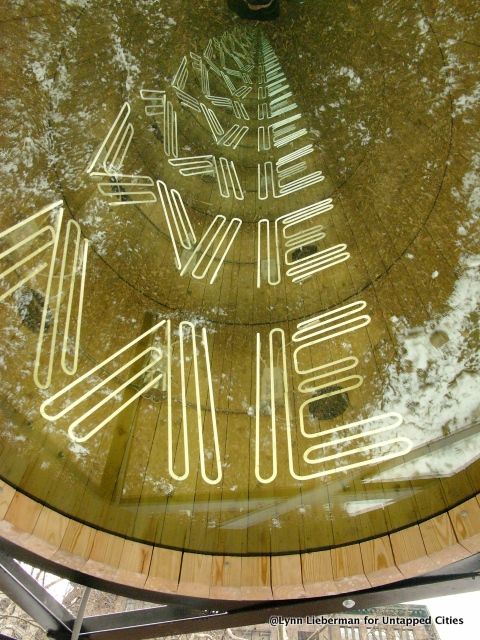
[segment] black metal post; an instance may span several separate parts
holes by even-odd
[[[73,626],[73,616],[61,605],[30,575],[13,559],[5,554],[0,548],[0,589],[40,625],[44,628],[48,636],[60,640],[69,640],[71,636],[71,630]]]
[[[82,625],[77,625],[78,640],[146,640],[150,638],[245,626],[267,622],[271,616],[284,617],[292,616],[301,617],[353,611],[344,607],[343,602],[347,597],[355,602],[354,609],[359,610],[425,598],[470,591],[480,588],[480,553],[450,566],[424,576],[376,588],[333,597],[261,602],[219,602],[206,599],[186,599],[180,596],[166,605],[147,609],[84,618]],[[0,588],[44,628],[50,637],[56,640],[71,640],[74,625],[74,620],[70,613],[11,558],[0,551]]]

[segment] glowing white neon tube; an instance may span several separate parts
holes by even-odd
[[[287,276],[291,277],[293,282],[300,282],[325,269],[330,268],[347,260],[350,258],[350,254],[345,251],[347,245],[343,244],[339,244],[318,252],[314,254],[298,260],[294,262],[292,267],[287,270]]]
[[[313,152],[313,148],[312,144],[309,144],[284,156],[283,156],[276,161],[276,166],[278,170],[285,165],[290,163],[300,158],[310,154]]]
[[[201,72],[202,66],[203,64],[202,57],[197,54],[193,52],[190,52],[190,57],[192,61],[192,66],[196,71]]]
[[[234,92],[234,94],[237,98],[244,99],[245,99],[248,94],[252,91],[252,87],[250,86],[242,86]]]
[[[200,175],[205,174],[216,175],[216,164],[212,155],[202,155],[204,156],[181,157],[179,158],[169,159],[169,164],[179,169],[179,172],[184,176]]]
[[[296,122],[301,118],[301,114],[295,114],[293,115],[288,117],[269,125],[271,130],[272,130],[273,135],[275,136],[275,132],[276,132],[283,127],[288,125],[294,122]]]
[[[250,117],[245,107],[241,102],[237,101],[233,101],[233,105],[234,113],[235,117],[239,119],[249,120],[251,118]]]
[[[224,77],[222,72],[220,68],[210,59],[206,57],[209,69],[214,73],[223,81],[224,81]]]
[[[324,180],[324,176],[320,171],[314,172],[308,175],[286,183],[278,184],[278,171],[273,169],[273,163],[269,161],[257,166],[257,196],[259,200],[266,200],[271,193],[274,198],[280,198],[297,191],[305,189]]]
[[[273,136],[274,142],[275,142],[288,136],[286,135],[291,133],[297,131],[296,126],[295,124],[291,124],[282,127],[275,131],[274,130]]]
[[[176,88],[183,90],[185,87],[188,76],[188,65],[187,58],[188,57],[184,56],[176,73],[172,81],[171,85]]]
[[[50,239],[40,247],[21,259],[0,274],[0,279],[6,277],[32,260],[48,249],[51,249],[50,261],[34,364],[34,382],[40,389],[46,389],[50,385],[54,366],[55,348],[59,331],[60,310],[63,303],[63,291],[66,280],[70,279],[66,309],[66,318],[61,357],[61,365],[66,374],[73,375],[77,368],[83,308],[88,247],[88,240],[81,241],[80,227],[76,221],[70,219],[66,226],[66,232],[55,294],[51,295],[56,267],[56,262],[63,219],[62,200],[45,207],[28,218],[0,233],[0,238],[6,238],[13,233],[17,234],[26,226],[42,217],[46,217],[54,211],[58,210],[55,225],[47,224],[37,231],[18,241],[0,255],[0,261],[15,251],[33,242],[45,233]],[[76,322],[76,329],[73,348],[73,365],[69,367],[66,361],[68,346],[71,336],[71,324],[78,269],[80,269],[80,281]],[[53,299],[53,325],[50,337],[50,345],[45,376],[45,380],[40,380],[40,372],[44,348],[47,319]],[[0,296],[0,300],[3,300],[47,267],[48,263],[43,261]],[[67,274],[67,266],[72,228],[76,231],[73,240],[73,257],[70,261],[70,270]]]
[[[258,129],[258,142],[257,146],[258,152],[266,151],[271,149],[271,140],[270,129],[269,127],[259,126]]]
[[[42,389],[47,389],[51,382],[53,367],[53,361],[55,353],[55,347],[58,330],[58,324],[63,283],[63,279],[59,280],[59,288],[54,305],[54,319],[48,361],[46,379],[44,383],[40,379],[40,361],[44,347],[44,340],[46,329],[47,319],[50,303],[55,267],[55,262],[59,245],[59,241],[63,218],[63,208],[61,208],[57,217],[52,252],[52,257],[50,264],[42,312],[42,316],[37,344],[33,378],[36,386]],[[62,271],[64,266],[62,259]]]
[[[47,263],[42,262],[34,268],[32,270],[28,275],[22,278],[13,286],[3,293],[0,297],[0,302],[1,302],[11,295],[18,289],[20,288],[30,280],[32,279],[47,267]],[[42,247],[42,251],[47,247]],[[50,244],[47,246],[51,246]]]
[[[56,201],[20,222],[13,225],[4,231],[0,232],[0,239],[5,238],[13,234],[13,238],[20,231],[29,224],[59,208],[59,217],[57,218],[55,226],[51,224],[47,224],[15,243],[0,254],[0,262],[6,258],[11,254],[24,246],[33,242],[45,233],[48,239],[44,244],[19,260],[9,267],[5,268],[0,274],[0,280],[5,278],[15,271],[36,258],[45,251],[53,247],[53,253],[56,254],[55,243],[60,229],[59,220],[63,214],[62,201]],[[48,264],[43,261],[32,268],[30,272],[14,285],[0,295],[0,302],[4,300],[17,290],[21,286],[41,272]],[[50,257],[50,264],[55,256]]]
[[[274,188],[274,197],[278,198],[300,190],[305,189],[324,180],[324,176],[321,171],[317,171],[287,183],[283,184],[279,188],[278,190]]]
[[[224,135],[224,130],[219,121],[216,115],[213,110],[207,107],[202,103],[201,102],[201,106],[202,112],[213,135],[215,142],[218,143],[219,138]]]
[[[83,413],[69,425],[68,432],[69,437],[75,442],[82,443],[87,441],[102,429],[129,405],[159,381],[163,374],[158,375],[141,387],[141,389],[91,429],[84,435],[77,435],[76,428],[105,404],[114,398],[128,386],[140,378],[160,361],[163,355],[161,351],[152,347],[147,348],[91,388],[76,399],[66,404],[63,409],[52,415],[47,411],[56,400],[65,398],[68,394],[101,369],[146,337],[152,334],[165,324],[165,320],[161,321],[81,376],[42,403],[40,410],[41,415],[48,421],[53,422],[63,417],[113,380],[127,369],[150,353],[156,353],[157,358],[150,358],[147,365],[141,368],[139,372],[131,376],[113,391],[105,396],[92,407]]]
[[[257,344],[256,355],[256,405],[255,422],[256,426],[255,437],[255,476],[258,482],[269,485],[277,476],[278,472],[277,434],[277,405],[282,406],[286,417],[286,423],[290,423],[289,413],[288,380],[286,361],[285,332],[278,328],[270,331],[269,336],[269,368],[265,371],[266,393],[266,397],[262,399],[261,394],[262,377],[260,372],[261,366],[261,336],[257,333],[256,339]],[[270,444],[265,446],[265,436],[262,432],[260,415],[262,400],[269,404],[270,420]],[[264,475],[261,469],[266,450],[271,453],[272,461],[270,475]],[[280,351],[281,367],[275,366],[275,357],[274,340],[277,335],[281,345],[276,347]]]
[[[213,53],[213,43],[211,39],[210,39],[204,51],[204,57],[209,60],[212,57]]]
[[[291,132],[290,134],[274,140],[274,146],[278,148],[287,145],[295,140],[307,135],[308,131],[304,128]]]
[[[314,373],[315,375],[300,382],[298,386],[298,390],[303,393],[310,393],[326,387],[333,384],[331,379],[336,377],[340,374],[353,369],[357,367],[359,362],[357,358],[353,356],[347,356],[347,357],[320,365],[307,368],[301,368],[295,360],[294,365],[296,373],[303,376]],[[324,380],[328,381],[319,385],[314,383]],[[329,397],[327,394],[320,397]]]
[[[211,91],[210,86],[209,71],[206,65],[202,62],[201,67],[201,85],[204,96],[209,96]]]
[[[293,237],[287,234],[287,230],[293,226],[312,219],[317,216],[330,211],[333,207],[332,199],[329,198],[315,203],[281,216],[281,217],[277,219],[283,223],[283,234],[285,238]]]
[[[212,38],[213,45],[214,45],[217,51],[218,56],[220,59],[219,61],[221,66],[224,67],[226,62],[225,59],[225,55],[224,50],[221,43],[216,37]]]
[[[186,92],[175,87],[175,92],[179,101],[180,101],[181,105],[186,107],[194,111],[199,112],[201,111],[200,102],[195,98]]]
[[[269,118],[274,118],[294,110],[298,109],[298,104],[296,103],[289,103],[291,104],[280,105],[274,109],[271,109],[270,112]]]
[[[206,465],[207,456],[205,450],[204,424],[200,386],[199,357],[199,351],[197,347],[196,328],[191,322],[180,322],[179,330],[180,342],[180,356],[182,400],[184,439],[184,447],[188,441],[188,418],[186,410],[187,404],[187,385],[185,371],[184,341],[185,337],[184,329],[188,327],[188,335],[192,341],[192,351],[197,421],[197,427],[199,443],[200,471],[203,479],[207,484],[214,485],[219,483],[223,476],[220,455],[219,439],[214,400],[213,387],[206,329],[202,328],[201,342],[203,351],[211,419],[215,466],[215,474],[212,478],[207,474]],[[169,460],[173,460],[173,442],[170,436]],[[185,457],[187,471],[185,477],[188,473],[188,448]],[[170,470],[171,474],[174,468],[172,463]]]
[[[208,99],[216,106],[224,107],[233,110],[233,102],[231,98],[224,97],[220,96],[208,96]]]
[[[328,469],[322,468],[312,473],[300,474],[295,470],[295,462],[292,431],[290,426],[287,422],[287,444],[289,459],[289,470],[293,478],[297,480],[306,480],[323,477],[361,467],[375,464],[407,454],[412,449],[412,443],[410,439],[402,436],[395,436],[379,442],[374,441],[360,446],[355,446],[355,441],[397,430],[403,421],[402,415],[391,412],[326,430],[318,438],[319,442],[309,447],[303,454],[304,461],[308,464],[322,467],[327,463],[345,458],[345,462],[340,466]],[[338,452],[338,446],[347,444],[352,442],[355,447]],[[385,425],[371,429],[362,429],[380,421],[388,422]],[[330,435],[337,436],[342,436],[329,441],[325,439]],[[371,456],[370,452],[376,449],[380,449],[376,456]],[[357,459],[360,454],[368,454],[365,459]],[[402,445],[401,450],[391,450],[397,445]],[[333,449],[334,453],[327,453],[329,447]],[[321,456],[313,457],[316,452],[320,452]],[[341,435],[341,431],[347,434]]]
[[[243,190],[240,183],[234,162],[222,157],[219,158],[220,164],[220,168],[218,165],[215,158],[214,158],[217,180],[221,196],[229,199],[231,190],[236,200],[243,200],[244,198]]]
[[[163,115],[165,107],[166,95],[165,91],[161,90],[149,90],[143,89],[140,91],[141,99],[148,103],[145,107],[145,112],[147,116]]]
[[[311,337],[311,329],[320,326],[326,326],[344,317],[355,315],[357,313],[366,309],[367,304],[364,300],[359,300],[331,310],[297,323],[297,332],[295,332],[292,338],[294,342],[298,342],[304,340],[304,335]],[[362,318],[368,318],[367,324],[370,320],[370,316],[362,316]]]
[[[358,301],[337,308],[314,317],[297,325],[297,330],[293,335],[291,340],[295,343],[303,343],[294,350],[293,356],[295,369],[299,370],[298,358],[303,351],[317,345],[336,337],[352,332],[354,332],[370,323],[371,319],[368,314],[358,314],[366,308],[366,301]]]
[[[225,84],[232,95],[236,95],[236,88],[235,86],[227,74],[222,71],[221,74],[222,74],[222,78]]]
[[[140,176],[120,174],[108,174],[97,172],[92,172],[90,176],[98,178],[109,178],[108,182],[100,182],[96,185],[100,193],[109,200],[109,206],[122,206],[136,204],[157,202],[156,194],[150,188],[155,186],[153,179],[148,176]]]
[[[181,196],[177,190],[169,190],[166,184],[158,179],[157,186],[163,210],[174,250],[176,265],[179,270],[182,269],[179,245],[188,250],[192,249],[196,240],[195,234]]]
[[[164,119],[164,150],[166,155],[169,156],[178,157],[178,138],[177,115],[173,108],[172,102],[167,101],[165,106]]]
[[[268,105],[265,103],[259,103],[258,106],[258,120],[262,120],[268,117]]]
[[[244,80],[245,74],[243,74],[240,70],[236,70],[223,66],[223,68],[224,72],[235,77],[237,77],[243,80]]]
[[[292,182],[287,182],[289,179],[298,174],[306,171],[307,167],[306,161],[302,161],[286,167],[277,168],[277,181],[281,193],[282,187],[286,186]]]
[[[274,186],[273,165],[271,162],[267,162],[262,165],[258,163],[257,170],[257,196],[259,200],[266,200],[269,196],[270,192],[274,193]]]
[[[323,225],[316,225],[314,227],[292,234],[285,243],[286,250],[285,255],[285,263],[288,265],[294,264],[296,261],[290,259],[290,254],[298,248],[310,243],[322,240],[326,235],[323,231]]]
[[[217,144],[222,145],[227,147],[231,146],[233,150],[236,149],[240,143],[243,138],[249,130],[249,126],[242,126],[235,124],[218,140]]]
[[[80,227],[77,222],[73,220],[69,220],[67,224],[67,229],[64,247],[59,284],[58,296],[61,297],[61,287],[66,277],[65,271],[67,260],[67,254],[71,228],[74,228],[76,232],[74,243],[74,255],[71,265],[70,284],[68,296],[64,333],[61,357],[61,366],[64,372],[68,375],[73,375],[77,372],[81,333],[87,264],[89,242],[85,239],[81,242],[81,232]],[[68,346],[70,339],[72,313],[76,284],[78,266],[81,270],[80,275],[80,283],[78,297],[78,307],[76,317],[76,327],[73,350],[73,363],[70,367],[67,362]]]
[[[288,84],[282,84],[277,87],[273,89],[269,88],[273,85],[267,85],[267,87],[268,97],[271,98],[280,94],[287,93],[289,92],[290,88]],[[280,80],[277,82],[282,83],[283,81],[284,80]],[[276,84],[278,83],[273,83]]]
[[[305,370],[297,371],[297,373],[315,373],[317,374],[301,382],[298,386],[298,390],[302,393],[314,393],[315,395],[309,398],[302,403],[299,408],[299,413],[300,431],[303,437],[308,438],[318,438],[318,432],[313,433],[309,433],[305,425],[305,415],[309,406],[321,400],[354,390],[360,387],[363,382],[363,377],[359,375],[351,375],[339,377],[341,373],[354,369],[358,364],[358,359],[354,357],[347,357],[342,359],[318,366]]]
[[[260,288],[262,277],[262,266],[266,261],[267,269],[267,283],[272,286],[278,285],[281,281],[280,262],[280,252],[278,226],[276,222],[272,223],[267,219],[262,219],[258,221],[257,230],[257,288]],[[273,227],[274,237],[273,242],[271,238],[271,227]],[[276,272],[273,274],[272,262]],[[274,251],[272,251],[272,243],[274,246]],[[266,258],[262,257],[266,254]]]
[[[202,279],[206,277],[208,272],[216,259],[218,259],[218,263],[210,279],[210,285],[215,281],[229,251],[237,235],[242,224],[241,219],[233,218],[226,226],[226,220],[225,216],[219,214],[214,219],[205,232],[199,241],[190,257],[181,270],[181,276],[189,271],[189,267],[192,262],[196,265],[190,274],[197,279]],[[208,259],[206,266],[202,263]],[[219,255],[223,248],[223,254]],[[199,271],[202,266],[203,271]]]
[[[108,174],[114,173],[120,169],[132,140],[134,131],[133,126],[127,122],[131,111],[130,105],[125,101],[113,124],[110,128],[100,147],[91,162],[86,169],[87,173],[91,173],[103,154],[102,164],[104,171]]]
[[[270,107],[274,109],[277,105],[282,104],[290,98],[293,97],[293,93],[290,91],[285,92],[285,93],[270,100]]]

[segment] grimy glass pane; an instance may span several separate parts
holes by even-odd
[[[478,39],[475,2],[284,2],[276,20],[245,20],[222,0],[150,2],[145,0],[44,0],[33,3],[9,0],[3,9],[0,264],[0,475],[11,486],[75,520],[128,538],[175,549],[226,554],[276,554],[328,548],[384,535],[440,514],[478,493],[480,481],[478,415],[478,193]]]

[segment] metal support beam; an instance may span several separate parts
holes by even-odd
[[[81,602],[73,628],[72,633],[71,640],[78,640],[81,630],[89,597],[91,592],[91,588],[86,587],[82,596]]]
[[[355,609],[360,610],[430,597],[471,591],[480,588],[480,555],[454,564],[445,570],[440,570],[423,577],[406,580],[392,585],[333,597],[249,604],[235,610],[214,610],[212,601],[203,601],[209,606],[203,610],[194,611],[190,607],[170,606],[95,617],[85,618],[79,640],[145,640],[149,638],[244,626],[268,622],[270,616],[299,616],[329,614],[349,611],[343,606],[344,599],[348,597],[355,601]]]
[[[418,578],[410,579],[382,587],[330,597],[271,602],[218,602],[206,599],[186,599],[179,596],[177,601],[183,604],[172,604],[140,610],[84,618],[76,623],[70,613],[13,560],[0,551],[0,588],[33,618],[46,629],[49,637],[58,640],[71,640],[75,633],[78,640],[146,640],[150,638],[245,626],[268,622],[270,616],[294,616],[319,615],[346,612],[343,602],[346,597],[355,601],[355,610],[359,610],[425,598],[471,591],[480,588],[480,554]]]
[[[0,589],[41,626],[45,629],[48,636],[57,640],[70,640],[74,621],[70,613],[61,605],[30,575],[15,561],[0,550]]]

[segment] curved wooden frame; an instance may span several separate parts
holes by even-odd
[[[425,574],[480,552],[480,494],[438,516],[388,535],[359,543],[317,552],[275,556],[215,556],[176,551],[132,541],[94,529],[55,512],[0,481],[0,536],[27,551],[68,569],[127,588],[220,600],[275,600],[336,595],[378,586]]]
[[[0,536],[28,552],[71,571],[131,589],[216,599],[245,600],[270,600],[335,595],[395,582],[429,572],[480,552],[480,494],[439,515],[391,534],[377,537],[370,540],[322,551],[275,556],[215,556],[176,551],[132,541],[101,531],[62,515],[17,491],[9,485],[0,481]],[[449,237],[445,230],[455,230],[458,224],[457,216],[452,214],[452,201],[445,194],[452,193],[451,184],[442,194],[443,204],[437,221],[431,226],[434,243]],[[426,19],[440,49],[437,57],[441,65],[441,43],[456,33],[448,23],[442,24],[442,36],[437,39],[433,24]],[[7,26],[15,38],[21,42],[24,31],[16,20]],[[437,255],[425,262],[425,273],[437,270]],[[440,189],[431,205],[429,197],[425,225],[440,197]],[[430,242],[421,241],[422,255],[430,255]],[[70,6],[73,25],[82,13]],[[83,51],[82,63],[88,61],[92,52]],[[25,14],[16,9],[8,12],[9,17]],[[450,143],[445,139],[446,158],[450,157]],[[450,115],[448,125],[451,137],[453,119]],[[76,201],[74,194],[70,194],[72,209]],[[210,188],[207,182],[202,188],[206,193]],[[399,88],[393,84],[392,96]],[[449,98],[451,106],[455,96],[450,94]],[[408,292],[407,305],[413,299]],[[469,135],[469,129],[465,128],[465,136]],[[162,243],[169,242],[166,235]]]

